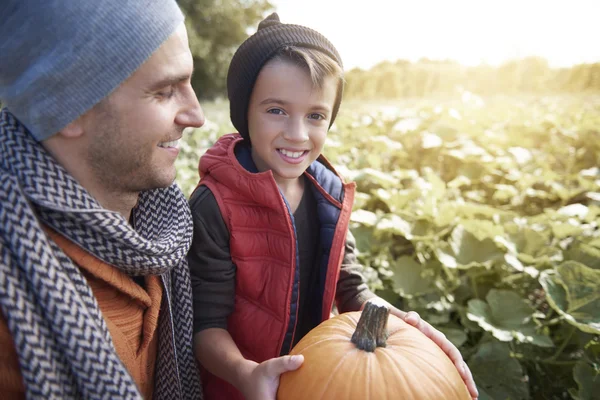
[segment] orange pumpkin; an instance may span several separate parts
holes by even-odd
[[[389,307],[368,302],[362,312],[345,313],[322,323],[306,335],[289,354],[303,354],[304,362],[300,369],[282,374],[277,395],[277,400],[459,400],[470,400],[471,397],[463,380],[455,366],[444,352],[432,341],[417,329],[389,313]]]

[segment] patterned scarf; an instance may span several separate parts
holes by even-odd
[[[80,270],[43,231],[41,223],[47,225],[98,258],[130,275],[160,275],[165,289],[158,327],[158,352],[155,376],[154,398],[159,399],[201,399],[200,383],[192,350],[192,309],[190,280],[186,260],[186,254],[191,242],[193,228],[187,201],[177,186],[143,192],[132,215],[135,229],[119,214],[102,208],[44,149],[7,109],[0,110],[0,306],[14,340],[28,398],[142,399],[134,382],[117,355],[107,327],[91,290]]]

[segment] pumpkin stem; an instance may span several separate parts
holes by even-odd
[[[362,312],[355,331],[350,341],[359,349],[369,352],[374,352],[377,347],[386,347],[386,341],[388,336],[387,329],[389,310],[388,306],[384,304],[379,304],[369,301],[366,304]]]

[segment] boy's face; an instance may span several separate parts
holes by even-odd
[[[264,65],[258,76],[250,99],[248,111],[248,124],[249,134],[252,145],[252,157],[259,171],[272,170],[277,184],[296,180],[301,176],[311,163],[315,161],[321,152],[326,138],[337,93],[337,81],[335,77],[327,77],[321,89],[314,87],[308,73],[300,67],[285,61],[273,60]]]

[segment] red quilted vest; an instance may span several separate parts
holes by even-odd
[[[228,319],[228,330],[244,357],[259,362],[288,353],[291,349],[297,313],[299,281],[296,269],[297,257],[295,230],[289,209],[275,182],[271,171],[259,173],[250,171],[239,162],[235,145],[242,141],[240,135],[223,135],[201,158],[199,167],[201,179],[199,185],[206,185],[214,195],[230,234],[230,255],[236,267],[235,309]],[[316,187],[322,210],[319,214],[328,215],[330,219],[323,225],[336,227],[323,234],[328,251],[322,263],[322,320],[328,319],[333,305],[340,266],[344,255],[345,242],[355,189],[354,183],[345,184],[330,165],[324,166],[326,159],[320,158],[319,162],[314,163],[306,174]],[[203,370],[204,400],[243,400],[242,396],[232,385]],[[332,187],[333,196],[320,184],[319,179]],[[312,169],[316,170],[314,176],[309,173]]]

